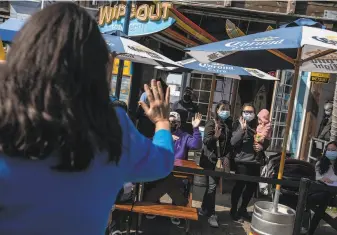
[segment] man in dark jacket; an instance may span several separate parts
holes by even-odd
[[[181,129],[185,132],[192,134],[193,132],[191,121],[195,114],[198,113],[198,106],[194,103],[193,102],[193,89],[189,87],[186,87],[184,91],[183,97],[182,100],[180,100],[174,103],[172,107],[172,111],[174,111],[180,114],[181,120]]]
[[[332,113],[333,105],[331,101],[328,101],[324,106],[324,116],[319,128],[318,135],[318,139],[321,139],[326,141],[330,141],[330,134],[332,122]]]

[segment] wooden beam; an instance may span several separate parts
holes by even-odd
[[[231,6],[231,2],[233,1],[229,0],[224,0],[224,6],[226,7],[230,7]]]
[[[287,8],[286,13],[289,14],[294,14],[295,12],[296,5],[296,1],[294,0],[288,0]]]

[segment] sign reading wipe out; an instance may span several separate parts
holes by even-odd
[[[152,34],[163,30],[169,27],[176,22],[175,20],[169,16],[169,9],[172,8],[172,3],[164,2],[153,4],[152,5],[144,4],[137,6],[134,4],[132,4],[128,36],[140,36]],[[123,31],[123,26],[125,21],[126,7],[124,4],[120,4],[113,6],[108,6],[100,7],[99,12],[99,18],[98,22],[101,32],[104,33],[117,30]]]

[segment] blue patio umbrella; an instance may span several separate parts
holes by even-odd
[[[287,27],[255,34],[240,37],[204,45],[187,49],[188,54],[201,62],[206,63],[214,62],[245,67],[251,67],[261,69],[294,69],[294,77],[291,95],[289,101],[285,132],[284,135],[281,162],[279,169],[278,179],[282,179],[291,121],[293,115],[294,103],[297,86],[297,81],[300,69],[304,71],[314,72],[337,73],[337,37],[337,33],[329,30],[318,28],[302,26],[296,27]],[[275,193],[273,210],[277,211],[280,192],[280,185],[277,185]]]
[[[318,22],[311,19],[303,18],[301,18],[294,21],[280,26],[280,28],[292,27],[301,26],[307,26],[319,28],[324,29],[326,29],[326,26]]]
[[[278,29],[254,34],[231,39],[186,49],[187,53],[199,61],[205,63],[215,62],[225,64],[229,64],[242,67],[256,68],[264,70],[293,69],[297,66],[300,66],[302,71],[317,72],[337,73],[337,55],[333,54],[337,49],[337,33],[329,30],[304,26],[298,26]]]
[[[195,71],[204,73],[221,75],[229,77],[236,79],[240,79],[240,76],[253,76],[261,79],[270,80],[278,80],[278,79],[264,72],[257,69],[245,68],[235,66],[216,63],[207,63],[209,64],[199,62],[194,59],[188,59],[181,61],[177,62],[184,67],[155,67],[158,69],[166,70],[172,72],[190,72]]]

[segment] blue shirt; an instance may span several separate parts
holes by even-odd
[[[123,147],[121,159],[118,166],[107,162],[108,157],[106,152],[97,153],[87,170],[80,172],[59,172],[49,169],[57,162],[57,158],[54,154],[45,160],[36,161],[10,157],[0,154],[0,235],[103,235],[107,224],[109,212],[115,201],[118,192],[126,182],[138,182],[151,181],[165,177],[172,171],[174,163],[173,144],[171,133],[166,130],[160,130],[156,132],[152,141],[140,135],[122,108],[115,108],[123,131]]]
[[[111,102],[117,101],[118,100],[115,96],[111,96],[109,97]]]

